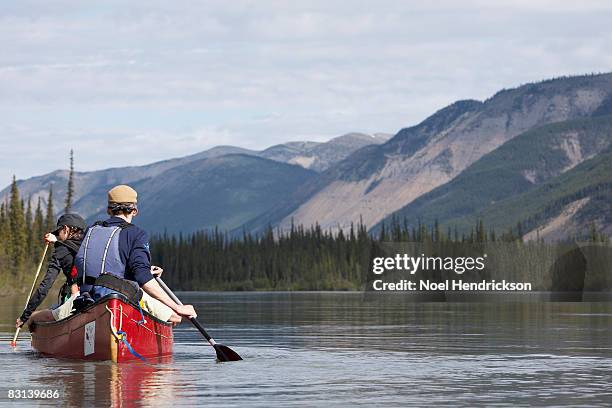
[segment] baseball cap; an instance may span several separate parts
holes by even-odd
[[[86,230],[86,224],[83,218],[77,214],[73,213],[68,213],[59,217],[57,224],[56,229],[51,232],[55,235],[62,227],[66,226],[75,227],[82,230]]]

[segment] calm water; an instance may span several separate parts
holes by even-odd
[[[234,348],[246,360],[234,363],[216,363],[213,352],[190,325],[184,324],[175,330],[175,354],[170,362],[152,365],[79,362],[40,357],[29,347],[27,330],[15,352],[9,346],[14,321],[24,299],[1,299],[0,351],[5,377],[4,386],[29,387],[59,386],[66,390],[61,405],[190,406],[205,404],[212,406],[311,406],[386,405],[391,406],[422,405],[557,405],[612,406],[612,303],[411,303],[402,295],[365,295],[358,293],[182,293],[185,301],[195,304],[202,321],[216,339]]]

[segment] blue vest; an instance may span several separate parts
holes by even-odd
[[[81,292],[91,292],[94,280],[103,273],[111,274],[120,278],[125,278],[126,266],[121,258],[119,250],[119,238],[121,230],[131,224],[116,226],[107,226],[103,223],[97,223],[90,227],[76,256],[75,263],[80,276],[82,276],[82,282],[78,282],[81,286]]]

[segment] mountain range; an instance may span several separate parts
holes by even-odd
[[[599,108],[608,104],[612,88],[612,74],[554,79],[500,91],[485,101],[466,100],[457,102],[442,109],[415,126],[402,129],[386,143],[361,149],[301,188],[298,196],[289,197],[270,213],[275,217],[262,217],[248,225],[256,230],[281,215],[279,226],[286,227],[292,222],[308,225],[318,223],[324,228],[345,228],[361,218],[366,225],[372,226],[424,194],[450,181],[483,156],[530,129],[551,123],[593,116]]]
[[[612,73],[558,78],[502,90],[484,101],[462,100],[441,109],[418,124],[402,129],[393,136],[381,134],[369,135],[354,133],[342,136],[325,143],[291,142],[256,151],[227,146],[217,147],[194,155],[141,166],[76,173],[75,210],[92,219],[103,216],[106,190],[117,183],[132,183],[141,194],[141,224],[152,231],[188,232],[215,227],[236,232],[246,230],[259,232],[271,225],[286,229],[292,224],[315,225],[334,230],[344,229],[360,221],[376,230],[393,217],[407,218],[409,223],[438,221],[443,224],[466,228],[479,219],[496,228],[506,228],[523,222],[528,237],[559,238],[582,231],[593,222],[604,232],[612,233],[610,146],[612,138]],[[65,190],[67,170],[58,171],[18,182],[22,194],[33,199],[46,198],[48,187],[53,184],[59,209]],[[6,189],[0,192],[0,199],[8,194]]]
[[[91,222],[105,217],[106,203],[106,192],[115,185],[122,183],[133,185],[139,192],[140,212],[138,222],[150,230],[156,232],[190,232],[217,227],[223,230],[237,229],[251,219],[268,210],[314,176],[334,163],[342,160],[361,147],[385,142],[391,135],[380,133],[369,135],[361,133],[351,133],[323,142],[292,142],[277,145],[261,151],[250,150],[232,146],[220,146],[188,156],[158,162],[143,166],[113,168],[89,172],[75,172],[74,177],[75,188],[73,210]],[[18,186],[23,197],[29,198],[35,207],[38,198],[45,206],[50,186],[53,186],[53,203],[56,210],[63,208],[69,170],[58,170],[48,174],[18,181]],[[8,187],[0,192],[0,200],[7,200],[9,192]]]
[[[594,206],[602,210],[598,219],[597,211],[589,217],[582,217],[602,195],[608,195],[612,181],[612,173],[605,163],[609,159],[612,140],[612,115],[592,118],[584,118],[544,125],[523,133],[475,162],[451,181],[421,196],[376,225],[372,230],[377,231],[383,223],[390,224],[392,218],[414,220],[430,225],[437,221],[442,224],[455,226],[463,232],[472,227],[477,219],[481,219],[490,227],[503,231],[515,226],[518,221],[523,222],[525,231],[534,230],[534,234],[542,238],[559,238],[568,234],[575,235],[584,230],[585,221],[574,225],[563,220],[569,216],[610,226],[609,214],[602,205]]]

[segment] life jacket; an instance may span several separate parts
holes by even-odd
[[[82,276],[81,289],[81,293],[91,291],[98,277],[103,274],[109,274],[121,279],[125,279],[126,265],[122,260],[119,250],[119,239],[120,231],[133,225],[127,222],[117,225],[109,225],[105,222],[97,222],[89,229],[76,256],[75,263],[80,276]]]

